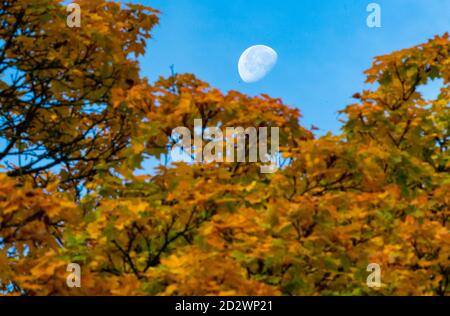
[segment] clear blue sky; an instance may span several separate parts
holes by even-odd
[[[224,91],[234,89],[253,95],[263,93],[282,98],[285,103],[300,108],[303,115],[302,124],[309,128],[312,123],[322,129],[319,134],[329,130],[338,133],[340,125],[337,119],[337,111],[353,101],[350,96],[364,88],[364,76],[362,72],[370,66],[373,57],[424,42],[436,34],[442,34],[450,30],[450,0],[381,0],[377,1],[363,0],[134,0],[136,2],[148,5],[162,11],[160,23],[153,32],[154,37],[149,43],[147,52],[142,61],[142,73],[152,81],[161,75],[170,75],[169,65],[174,64],[176,73],[190,72]],[[262,81],[251,84],[242,83],[237,72],[238,59],[243,50],[254,44],[265,44],[275,49],[279,56],[278,63],[271,73]],[[382,28],[368,28],[366,24],[366,6],[373,1],[381,5],[382,13]]]

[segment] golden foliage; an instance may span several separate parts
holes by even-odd
[[[354,95],[360,102],[344,108],[343,133],[316,138],[299,124],[300,112],[266,95],[251,97],[235,91],[223,93],[190,74],[181,74],[149,84],[138,76],[138,63],[130,54],[144,54],[144,42],[157,19],[157,12],[149,8],[129,5],[125,7],[102,0],[80,1],[87,27],[68,31],[61,16],[63,8],[57,0],[17,1],[2,3],[2,18],[9,27],[0,29],[2,44],[3,60],[24,73],[22,88],[0,80],[0,112],[3,120],[13,119],[0,133],[12,146],[0,154],[2,159],[20,149],[24,155],[37,154],[35,163],[14,166],[7,174],[0,174],[0,287],[8,294],[49,295],[383,295],[449,295],[450,137],[450,43],[448,34],[434,38],[427,43],[377,58],[366,74],[368,83],[378,83],[375,89]],[[285,165],[274,174],[261,174],[258,163],[176,164],[158,167],[153,175],[135,176],[145,157],[167,155],[173,127],[185,126],[192,130],[196,117],[209,126],[280,126],[280,145]],[[66,264],[77,262],[82,266],[82,288],[72,288],[66,286]],[[367,264],[380,263],[382,270],[382,288],[374,289],[366,287]],[[425,100],[417,88],[437,78],[443,79],[440,95],[434,100]],[[42,103],[25,99],[30,94],[48,96]],[[12,25],[40,32],[10,33]],[[60,166],[57,172],[49,172],[53,166]]]

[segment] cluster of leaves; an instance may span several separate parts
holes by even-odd
[[[66,7],[56,0],[16,0],[2,2],[0,6],[1,36],[0,58],[0,136],[7,142],[0,150],[0,160],[7,160],[10,176],[33,175],[38,185],[52,180],[52,176],[44,171],[57,169],[68,190],[79,189],[83,181],[95,175],[102,164],[121,160],[120,151],[127,146],[135,123],[139,118],[131,107],[122,105],[114,98],[121,92],[135,90],[146,83],[139,75],[139,65],[133,57],[144,53],[145,39],[149,38],[149,31],[157,21],[156,11],[129,4],[126,10],[117,3],[100,0],[82,1],[83,28],[68,28]]]
[[[345,107],[342,134],[317,137],[299,124],[300,116],[298,111],[266,95],[250,97],[235,91],[225,94],[187,73],[159,79],[153,86],[138,76],[139,66],[132,54],[142,54],[152,26],[157,22],[157,11],[141,6],[123,6],[102,0],[79,1],[83,9],[82,29],[65,28],[64,7],[55,0],[26,1],[17,0],[0,3],[1,27],[0,71],[3,76],[14,73],[13,78],[0,80],[0,138],[7,140],[0,154],[2,160],[9,159],[7,174],[0,174],[0,289],[9,294],[46,295],[325,295],[448,295],[450,271],[450,152],[450,40],[448,34],[434,38],[427,43],[377,58],[366,74],[374,88],[355,95],[359,103]],[[146,158],[165,156],[173,143],[172,130],[180,125],[194,130],[193,122],[200,117],[204,126],[280,127],[280,149],[285,165],[273,174],[261,174],[259,163],[213,163],[160,165],[152,175],[135,175]],[[73,261],[82,266],[81,288],[67,288],[65,267]],[[380,263],[382,270],[382,287],[374,290],[366,286],[367,264]],[[418,88],[433,80],[442,82],[439,96],[434,100],[424,100]]]

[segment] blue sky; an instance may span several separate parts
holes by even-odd
[[[154,0],[134,0],[140,3],[152,6],[162,12],[160,23],[153,32],[154,38],[149,41],[148,50],[142,61],[142,73],[152,81],[161,75],[170,75],[170,65],[174,63],[176,73],[188,72],[196,74],[199,78],[224,91],[233,89],[253,95],[263,93],[282,98],[285,103],[299,108],[303,115],[302,123],[307,127],[313,124],[321,128],[320,135],[329,130],[337,133],[340,127],[337,111],[353,101],[350,96],[364,88],[364,76],[362,72],[370,66],[373,57],[424,42],[436,34],[442,34],[450,30],[450,0],[386,0],[380,1],[346,0]],[[277,65],[268,76],[261,81],[251,84],[241,82],[236,68],[240,54],[248,47],[257,44],[265,44],[275,49],[279,56]],[[371,1],[380,4],[382,11],[382,28],[369,28],[366,24],[367,15],[366,8]]]

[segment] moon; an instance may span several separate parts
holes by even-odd
[[[239,74],[242,80],[247,83],[251,83],[256,82],[262,79],[272,70],[276,63],[278,58],[278,55],[275,50],[270,47],[263,45],[255,45],[248,48],[244,51],[240,57],[238,64],[238,68]]]

